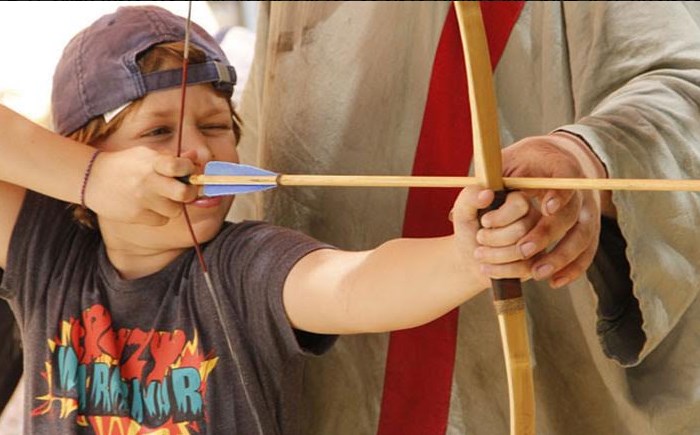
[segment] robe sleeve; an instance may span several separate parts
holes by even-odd
[[[577,123],[560,128],[583,137],[606,167],[610,178],[700,179],[700,28],[683,2],[647,2],[643,4],[623,2],[580,2],[565,2],[564,16]],[[688,192],[618,192],[612,195],[618,214],[617,223],[624,239],[623,251],[628,261],[634,307],[611,319],[601,317],[614,285],[610,273],[600,273],[594,283],[599,302],[599,335],[605,352],[624,366],[638,365],[670,334],[700,290],[700,250],[697,245],[700,225],[700,194]],[[642,336],[636,351],[631,354],[626,344]],[[608,322],[607,327],[600,327],[602,322]]]

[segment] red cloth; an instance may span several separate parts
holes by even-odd
[[[441,318],[421,327],[392,333],[390,339],[378,433],[382,435],[419,435],[444,434],[447,426],[457,335],[458,311],[456,309]],[[472,156],[472,135],[465,67],[456,13],[450,8],[436,52],[422,127],[413,167],[412,175],[464,175],[468,173]],[[451,234],[452,226],[448,219],[448,215],[459,189],[422,189],[409,190],[403,233],[403,237],[431,237]],[[481,6],[492,64],[497,65],[512,29],[524,5],[522,1],[500,2],[481,2]]]

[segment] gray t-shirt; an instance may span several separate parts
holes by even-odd
[[[21,329],[25,349],[26,405],[25,433],[139,433],[167,428],[170,433],[251,434],[296,433],[304,355],[323,353],[336,338],[292,330],[282,304],[282,287],[290,268],[305,254],[327,246],[297,232],[258,222],[226,224],[216,238],[203,247],[213,286],[221,303],[224,326],[218,317],[193,250],[184,253],[158,273],[131,281],[122,279],[108,260],[99,232],[84,229],[73,222],[66,204],[28,191],[11,240],[9,256],[0,291],[0,295],[9,300]],[[230,353],[222,328],[227,328],[235,357]]]

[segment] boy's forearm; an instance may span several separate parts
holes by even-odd
[[[372,331],[382,331],[408,328],[421,325],[437,318],[476,295],[488,286],[488,281],[478,271],[478,266],[470,255],[460,255],[453,236],[440,238],[422,239],[401,239],[388,242],[378,248],[370,254],[358,270],[359,277],[353,284],[348,296],[360,306],[365,305],[357,313],[368,312],[367,327]]]
[[[0,180],[29,189],[66,201],[76,203],[80,202],[80,189],[84,172],[92,155],[93,151],[90,147],[60,136],[32,122],[0,104],[0,125],[4,126],[0,139],[0,153],[3,157],[0,161]]]
[[[329,259],[324,260],[323,272],[315,277],[313,281],[322,283],[323,291],[327,296],[319,299],[326,301],[320,305],[311,306],[300,297],[288,297],[285,302],[295,327],[313,332],[346,334],[351,333],[380,332],[414,327],[434,320],[488,287],[489,279],[478,273],[477,264],[469,256],[460,262],[454,237],[429,239],[401,239],[389,241],[372,251],[358,253],[348,252],[328,252]]]

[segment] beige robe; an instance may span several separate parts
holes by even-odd
[[[283,173],[343,174],[410,174],[420,129],[435,51],[450,2],[270,2],[261,6],[255,62],[240,108],[246,125],[240,148],[243,161]],[[528,2],[516,23],[495,74],[503,145],[564,126],[584,136],[614,178],[700,178],[700,29],[692,17],[698,7],[680,2]],[[615,361],[614,339],[596,334],[597,296],[586,277],[559,291],[533,281],[524,284],[534,353],[538,434],[700,434],[700,306],[695,296],[700,288],[699,195],[695,193],[616,192],[613,197],[627,246],[635,297],[639,300],[646,342],[637,360],[625,366]],[[300,230],[345,249],[366,249],[401,235],[407,191],[397,189],[286,188],[237,199],[232,218],[256,217]],[[381,399],[388,334],[344,336],[330,354],[308,363],[303,434],[376,434]],[[447,434],[502,434],[508,432],[507,386],[497,323],[488,291],[460,307],[459,337]]]

